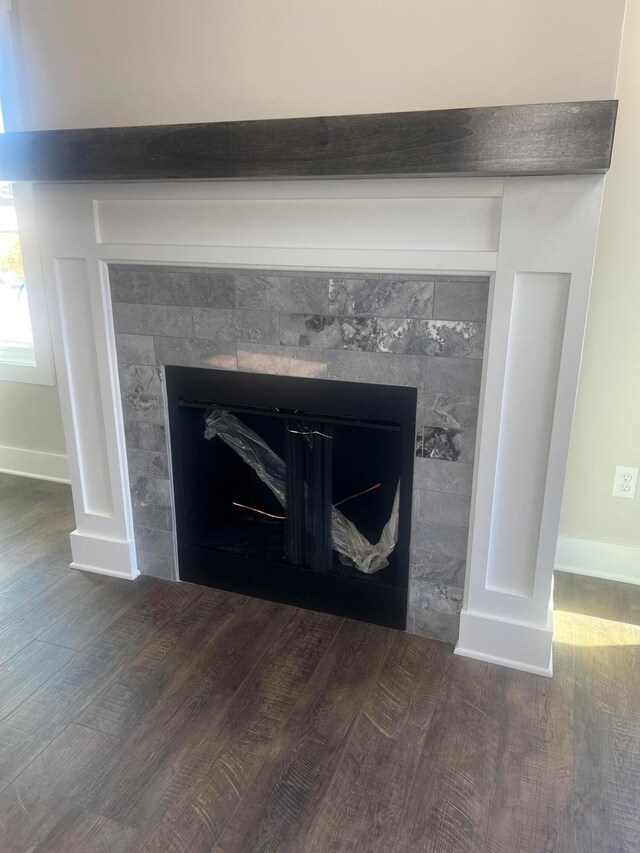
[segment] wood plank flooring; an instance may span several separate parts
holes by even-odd
[[[562,574],[556,578],[555,678],[551,680],[456,657],[448,646],[392,630],[191,585],[142,578],[132,583],[69,570],[68,533],[74,524],[68,487],[0,475],[0,852],[29,851],[171,853],[273,851],[279,853],[393,853],[475,851],[493,853],[621,853],[640,850],[640,588]]]

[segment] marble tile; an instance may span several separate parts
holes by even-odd
[[[475,429],[477,424],[479,400],[477,396],[455,394],[444,392],[421,393],[418,399],[418,422],[428,426],[454,430]]]
[[[117,358],[120,365],[127,364],[138,364],[155,365],[155,360],[154,342],[152,336],[124,334],[115,334]]]
[[[171,508],[171,491],[169,479],[159,478],[153,478],[140,476],[131,483],[131,493],[133,506],[142,508],[150,506],[167,508]]]
[[[166,580],[177,580],[177,570],[173,553],[163,555],[153,554],[137,550],[138,569],[142,574]]]
[[[238,310],[202,308],[193,308],[194,330],[194,338],[209,339],[219,341],[236,341],[256,343],[276,344],[280,343],[280,316],[277,312],[246,309]]]
[[[468,527],[470,511],[470,496],[444,492],[432,492],[420,490],[419,513],[417,517],[422,521],[429,523],[437,523],[441,524]]]
[[[168,478],[168,465],[166,453],[154,451],[142,450],[131,448],[127,452],[129,474],[130,478],[135,480],[140,476]]]
[[[238,308],[274,310],[283,312],[324,314],[328,313],[328,278],[321,276],[315,277],[269,276],[245,275],[236,275],[236,304]]]
[[[232,309],[236,307],[235,286],[235,278],[232,274],[190,270],[190,285],[191,291],[190,304],[195,307],[204,307],[226,309]]]
[[[122,401],[123,416],[125,420],[138,421],[142,421],[159,425],[164,424],[165,420],[164,407],[162,398],[158,396],[153,396],[134,393],[123,393],[121,397]]]
[[[112,302],[127,303],[139,303],[144,304],[149,302],[150,292],[150,278],[149,273],[143,272],[136,270],[127,271],[110,268],[109,275],[111,298]]]
[[[193,328],[191,308],[159,305],[149,305],[113,303],[113,312],[115,331],[120,334],[159,335],[177,337],[191,337]]]
[[[428,321],[415,321],[416,327],[411,346],[421,353],[431,356],[439,356],[445,358],[468,358],[481,359],[484,343],[485,324],[476,322],[441,320],[432,320]]]
[[[280,321],[280,343],[284,346],[310,347],[323,349],[330,348],[343,348],[344,342],[341,318],[332,317],[324,315],[288,314],[282,313]]]
[[[466,558],[468,534],[467,528],[451,525],[426,522],[424,520],[412,530],[412,548],[416,550],[435,552],[458,558]]]
[[[454,444],[459,453],[457,461],[462,462],[473,463],[475,455],[476,435],[475,429],[465,429],[457,434],[454,440]]]
[[[453,644],[457,643],[459,632],[459,615],[446,613],[434,610],[414,610],[414,633],[425,637],[434,639]]]
[[[429,357],[428,364],[426,391],[431,393],[436,392],[443,392],[455,394],[478,396],[480,392],[482,359],[458,358],[449,358]]]
[[[172,554],[173,550],[173,535],[171,532],[141,527],[134,527],[134,533],[136,544],[136,549],[151,554],[165,555]]]
[[[457,494],[470,495],[471,491],[473,471],[473,467],[470,463],[454,462],[416,458],[414,462],[414,474],[415,480],[414,484],[416,488],[434,491],[452,492]]]
[[[447,585],[439,584],[428,581],[411,581],[409,593],[409,602],[415,611],[433,610],[451,614],[459,614],[462,605],[463,589]]]
[[[137,449],[147,451],[153,451],[166,452],[167,448],[166,426],[136,421],[125,420],[124,424],[126,437],[126,441],[128,449]]]
[[[151,505],[139,506],[134,504],[132,507],[134,526],[147,527],[157,530],[164,530],[171,531],[173,528],[173,523],[171,510],[166,507],[156,506]]]
[[[123,394],[137,394],[158,396],[162,394],[162,390],[161,369],[156,366],[133,364],[128,364],[120,368],[120,386]]]
[[[260,344],[238,343],[238,370],[243,371],[268,374],[316,378],[326,378],[327,372],[327,365],[325,351],[307,348],[274,346]]]
[[[447,282],[436,282],[433,304],[433,317],[438,319],[457,320],[471,320],[486,321],[489,284],[487,280],[482,282],[455,281]]]
[[[205,367],[229,370],[237,370],[237,352],[235,343],[211,341],[191,338],[156,337],[154,342],[158,364],[192,367]]]
[[[456,440],[460,434],[458,430],[435,427],[418,427],[416,439],[416,456],[420,458],[429,458],[447,461],[457,461],[460,457],[460,451]]]
[[[420,386],[423,380],[424,364],[424,359],[417,356],[411,356],[338,350],[327,350],[327,372],[328,378],[333,379],[360,382],[408,386]]]
[[[153,304],[169,306],[186,306],[191,305],[191,295],[190,274],[186,272],[168,272],[160,269],[152,273],[147,273],[150,282],[149,289],[149,301]]]
[[[425,580],[440,584],[463,588],[465,583],[466,563],[465,558],[454,557],[436,552],[414,550],[411,553],[411,577],[415,580]]]
[[[429,280],[409,280],[398,277],[385,279],[329,278],[329,312],[333,315],[370,315],[379,317],[410,318],[414,317],[431,318],[434,288],[433,282]]]

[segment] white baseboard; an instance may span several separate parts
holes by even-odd
[[[133,540],[116,540],[85,535],[76,530],[70,534],[72,557],[71,567],[79,570],[131,580],[135,579],[139,574]]]
[[[556,570],[640,585],[640,547],[560,535],[558,539],[555,564]]]
[[[455,649],[455,654],[548,677],[552,677],[552,620],[551,615],[546,626],[540,627],[497,618],[463,609],[461,615],[459,639]]]
[[[70,483],[67,455],[65,455],[5,446],[0,446],[0,472],[14,475],[65,483]]]

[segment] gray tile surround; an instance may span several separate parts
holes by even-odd
[[[125,265],[110,266],[111,292],[139,568],[143,573],[166,578],[176,577],[162,377],[162,365],[171,364],[283,375],[417,386],[418,402],[408,630],[449,642],[456,641],[464,582],[469,510],[489,281],[483,277],[301,273]]]

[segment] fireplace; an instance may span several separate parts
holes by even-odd
[[[167,366],[378,385],[418,389],[406,630],[456,642],[457,653],[549,675],[551,671],[552,575],[561,497],[603,181],[602,175],[557,175],[552,177],[166,183],[40,184],[34,190],[69,459],[77,527],[71,536],[74,567],[129,578],[145,573],[178,581],[174,497],[167,437],[165,370]],[[483,319],[447,311],[446,287],[465,309],[482,304],[468,295],[475,286],[484,291]],[[387,311],[385,293],[407,295],[415,285],[419,296]]]
[[[316,379],[281,377],[167,366],[165,372],[170,432],[179,578],[185,580],[404,629],[406,621],[416,405],[417,389]]]
[[[390,625],[449,642],[456,641],[462,600],[489,282],[486,276],[270,270],[113,264],[108,270],[124,420],[138,567],[142,573],[177,580],[191,580]],[[335,444],[325,516],[336,503],[380,483],[380,487],[337,508],[369,543],[378,542],[392,513],[396,490],[400,482],[398,541],[387,566],[365,577],[367,567],[349,567],[350,556],[330,547],[323,571],[312,571],[308,557],[293,559],[289,525],[299,521],[300,489],[292,516],[245,459],[216,434],[205,439],[206,417],[214,409],[227,413],[266,445],[283,463],[303,446],[290,430],[320,432],[313,449]],[[238,553],[240,533],[255,530],[244,553]],[[298,461],[302,467],[318,463],[307,454]]]

